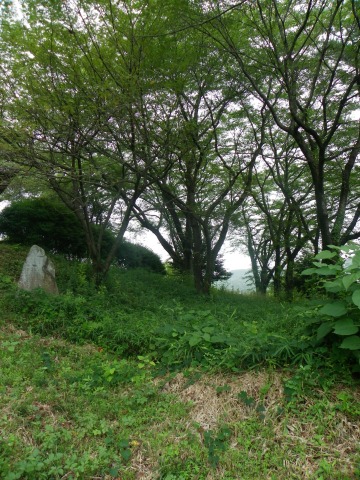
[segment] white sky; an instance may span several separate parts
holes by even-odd
[[[223,247],[220,253],[223,255],[225,269],[229,271],[240,269],[250,269],[251,267],[250,258],[239,251],[234,251],[229,242],[225,242]],[[150,249],[160,256],[162,261],[168,260],[169,256],[165,250],[162,247],[156,238],[155,235],[150,232],[143,232],[145,233],[130,234],[132,235],[127,234],[126,237],[129,241],[132,241],[140,244]]]

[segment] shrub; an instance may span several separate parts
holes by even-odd
[[[153,272],[158,273],[165,274],[165,268],[158,255],[149,249],[145,247],[131,243],[127,241],[123,241],[119,246],[116,258],[116,263],[121,266],[127,268],[141,268],[149,270]]]
[[[64,254],[72,258],[82,259],[88,257],[85,235],[80,223],[73,212],[60,202],[46,197],[22,199],[7,206],[0,214],[0,234],[5,235],[9,243],[27,245],[37,244],[48,252]],[[119,245],[114,264],[126,268],[144,268],[157,273],[165,273],[165,269],[158,255],[145,247],[124,241]],[[102,250],[104,257],[109,253],[114,241],[114,235],[111,230],[104,230]],[[93,225],[95,236],[98,229],[98,225]]]
[[[313,267],[305,270],[302,274],[318,277],[327,295],[325,300],[311,314],[310,323],[317,343],[326,343],[332,347],[341,358],[346,358],[350,355],[360,363],[360,338],[359,334],[360,320],[360,246],[354,243],[350,243],[342,247],[334,246],[329,246],[329,250],[325,250],[316,255]]]
[[[84,235],[80,224],[75,215],[64,205],[51,199],[45,198],[29,198],[14,202],[10,205],[4,208],[0,215],[0,233],[6,236],[9,243],[28,245],[36,244],[49,251],[60,253],[64,253],[78,257],[82,257],[86,256],[86,244]]]

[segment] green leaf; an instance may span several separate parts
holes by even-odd
[[[241,400],[246,406],[250,406],[254,404],[255,402],[254,398],[248,395],[246,391],[241,391],[237,396],[239,400]]]
[[[333,281],[324,282],[324,288],[325,288],[327,292],[336,293],[340,292],[344,290],[344,285],[343,287],[342,279],[339,278]]]
[[[329,265],[328,266],[328,267],[333,273],[342,271],[343,269],[343,267],[341,265],[337,264],[331,264]]]
[[[324,250],[324,251],[318,253],[315,257],[315,259],[329,259],[333,258],[338,255],[337,254],[336,252],[332,252],[328,250]]]
[[[344,303],[342,302],[335,302],[333,303],[329,303],[323,306],[319,311],[319,313],[323,315],[327,315],[333,317],[339,317],[346,314],[347,310]]]
[[[326,322],[322,324],[321,324],[318,329],[317,332],[317,340],[320,340],[330,333],[333,329],[334,327],[334,323],[332,322]]]
[[[129,448],[129,444],[130,445],[128,440],[122,439],[124,440],[120,440],[118,445],[119,445],[120,448],[125,449]]]
[[[124,449],[120,451],[121,456],[124,461],[128,461],[130,459],[131,455],[131,450],[127,448],[128,449]]]
[[[353,271],[357,272],[359,271],[360,263],[359,261],[359,264],[354,264],[353,260],[351,264],[350,264],[345,268],[344,269],[345,272],[349,272]]]
[[[360,289],[356,290],[355,290],[352,295],[352,302],[357,306],[360,308]]]
[[[344,339],[340,346],[340,348],[344,349],[353,350],[359,350],[360,348],[360,337],[358,336],[353,335]]]
[[[360,265],[360,251],[357,251],[353,257],[351,259],[351,265],[354,267],[359,267]]]
[[[192,336],[189,340],[189,345],[192,347],[198,345],[202,340],[202,338],[198,336],[194,336],[196,335]]]
[[[345,275],[342,280],[342,282],[346,290],[348,290],[348,288],[360,278],[360,272],[356,272],[349,275]]]
[[[204,333],[203,337],[205,341],[210,342],[211,337],[209,333]]]
[[[349,253],[352,249],[353,247],[350,245],[344,245],[340,247],[339,246],[339,250],[343,251],[341,252]]]
[[[335,322],[335,326],[334,333],[338,335],[352,335],[356,334],[359,330],[359,328],[355,325],[354,324],[352,319],[348,318],[344,318]]]
[[[321,268],[316,269],[316,273],[319,275],[323,275],[324,276],[329,275],[333,275],[335,274],[335,270],[337,270],[335,265],[327,265],[329,266],[324,266]]]
[[[212,327],[209,326],[207,327],[202,328],[202,331],[208,333],[213,333],[215,329],[216,328]]]
[[[301,272],[301,275],[311,275],[317,271],[317,269],[315,268],[308,268]]]

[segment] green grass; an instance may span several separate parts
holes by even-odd
[[[60,257],[54,257],[61,294],[55,297],[41,292],[19,292],[15,285],[27,250],[0,245],[0,478],[6,480],[71,479],[157,479],[161,480],[264,479],[354,479],[360,476],[360,391],[347,366],[339,364],[326,349],[312,348],[304,332],[301,310],[307,306],[282,304],[273,300],[214,290],[209,298],[198,296],[182,277],[165,277],[138,271],[122,272],[114,269],[106,287],[96,291],[87,280],[85,264],[71,264]]]
[[[169,479],[244,479],[263,478],[356,479],[360,458],[358,420],[360,409],[359,391],[344,384],[323,388],[318,383],[315,388],[307,375],[298,378],[298,396],[287,402],[283,387],[289,377],[289,372],[265,370],[234,375],[202,373],[192,369],[165,377],[153,377],[155,367],[150,361],[121,359],[89,345],[78,346],[60,339],[39,337],[3,324],[1,328],[0,355],[1,370],[0,377],[0,472],[3,479],[117,478],[126,479],[148,478]],[[309,382],[313,393],[306,391]]]
[[[4,245],[7,256],[7,261],[0,264],[0,302],[9,319],[19,327],[44,335],[58,335],[75,342],[93,342],[109,351],[128,357],[152,352],[157,359],[163,358],[163,363],[181,366],[197,363],[207,364],[211,367],[218,365],[220,356],[222,368],[236,369],[245,368],[266,362],[284,362],[303,354],[304,347],[299,340],[301,333],[295,341],[296,332],[300,332],[303,325],[301,318],[297,316],[296,305],[280,304],[272,299],[237,294],[214,289],[209,297],[197,295],[192,286],[180,276],[162,276],[143,271],[123,271],[114,268],[106,285],[98,291],[87,280],[87,265],[80,263],[70,263],[59,257],[54,258],[61,295],[56,297],[40,292],[19,292],[13,288],[11,280],[20,276],[19,248],[15,251],[16,255],[10,256],[11,247]],[[11,278],[6,272],[12,271]],[[196,335],[201,337],[197,343]],[[21,259],[25,256],[21,250]]]

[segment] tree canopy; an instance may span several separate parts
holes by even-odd
[[[0,31],[1,66],[0,159],[1,184],[5,186],[19,170],[40,178],[74,214],[81,227],[98,282],[105,276],[128,227],[134,221],[154,234],[179,270],[194,277],[195,289],[208,294],[220,251],[228,235],[250,252],[257,289],[264,293],[272,280],[276,294],[293,289],[294,264],[309,252],[359,239],[360,196],[359,167],[360,137],[359,106],[359,14],[357,1],[264,0],[233,2],[214,0],[206,2],[147,0],[82,0],[55,2],[33,0],[21,3],[21,15],[13,13],[11,0],[3,4]],[[116,233],[113,247],[104,254],[103,239],[109,229]]]

